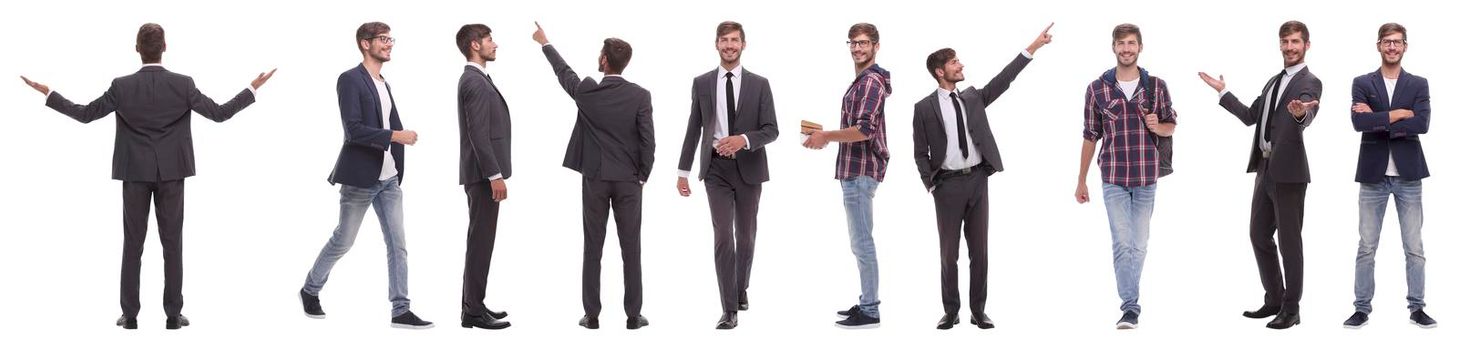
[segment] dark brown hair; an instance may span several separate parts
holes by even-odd
[[[936,51],[929,55],[926,62],[928,72],[931,74],[934,79],[938,78],[936,74],[936,69],[942,68],[949,61],[956,56],[956,52],[950,48],[944,48]]]
[[[1310,34],[1306,25],[1299,21],[1292,20],[1284,23],[1280,26],[1279,33],[1279,37],[1284,37],[1295,33],[1300,32],[1303,41],[1308,42]]]
[[[736,31],[740,33],[741,41],[745,41],[745,35],[741,24],[737,22],[731,21],[724,21],[717,26],[716,31],[716,39],[723,36]]]
[[[601,54],[606,57],[608,74],[620,74],[624,71],[630,60],[632,55],[632,48],[627,42],[617,38],[608,38],[604,40]]]
[[[871,42],[875,43],[879,42],[879,31],[875,25],[868,23],[857,23],[850,27],[848,34],[848,39],[853,39],[860,34],[864,34],[868,36]]]
[[[1402,40],[1406,41],[1407,37],[1407,32],[1405,27],[1397,23],[1387,23],[1382,25],[1379,29],[1379,34],[1378,39],[1381,40],[1381,38],[1394,33],[1398,33],[1402,34]]]
[[[146,23],[140,27],[137,36],[136,48],[140,55],[143,63],[159,63],[166,46],[165,41],[165,33],[163,29],[160,25],[153,23]]]
[[[456,43],[461,53],[468,59],[471,57],[471,44],[479,41],[491,35],[491,29],[487,26],[483,24],[468,24],[462,26],[456,34]]]
[[[1115,43],[1122,38],[1132,34],[1136,37],[1136,42],[1142,45],[1142,34],[1140,29],[1137,25],[1126,23],[1120,24],[1115,27],[1112,32],[1112,39]]]
[[[356,45],[359,50],[363,52],[365,48],[359,43],[362,41],[371,40],[382,34],[387,33],[391,31],[390,27],[386,24],[381,22],[369,22],[361,25],[356,32]]]

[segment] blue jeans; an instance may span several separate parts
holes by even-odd
[[[1355,307],[1358,312],[1370,313],[1375,286],[1374,277],[1374,257],[1378,244],[1389,195],[1395,198],[1402,240],[1406,258],[1407,294],[1408,307],[1411,312],[1424,307],[1425,263],[1421,235],[1423,217],[1421,200],[1422,196],[1422,185],[1420,180],[1409,181],[1394,177],[1387,177],[1380,183],[1361,183],[1359,193],[1359,227],[1360,241],[1356,260]]]
[[[396,176],[369,187],[357,187],[341,184],[339,224],[317,258],[305,281],[304,292],[314,295],[318,295],[336,262],[352,247],[366,212],[373,203],[382,230],[387,251],[388,279],[388,293],[392,306],[392,317],[401,315],[409,311],[410,301],[407,296],[407,254],[403,226],[403,195]]]
[[[1117,287],[1119,296],[1122,300],[1121,310],[1126,312],[1131,311],[1137,314],[1142,311],[1138,303],[1139,295],[1139,284],[1145,260],[1150,228],[1150,222],[1154,206],[1157,184],[1135,187],[1129,187],[1103,183],[1104,198],[1112,239],[1113,260]]]
[[[841,181],[844,205],[846,210],[851,249],[857,260],[861,289],[858,307],[867,316],[879,318],[879,300],[878,296],[879,274],[875,245],[872,235],[873,219],[872,202],[879,182],[868,176],[859,176]]]

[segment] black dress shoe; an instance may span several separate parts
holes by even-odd
[[[135,317],[128,317],[123,315],[116,320],[116,325],[121,327],[125,329],[137,329],[137,321]]]
[[[589,329],[599,329],[599,321],[597,317],[591,316],[584,316],[578,321],[579,326]]]
[[[975,325],[980,329],[990,329],[995,327],[993,321],[984,313],[978,312],[974,312],[971,316],[971,324]]]
[[[742,301],[738,303],[737,308],[740,311],[745,311],[749,310],[749,307],[747,301]]]
[[[945,330],[953,328],[953,326],[960,323],[959,315],[955,314],[946,314],[941,318],[937,324],[936,328],[941,330]]]
[[[1247,311],[1243,312],[1243,316],[1248,318],[1259,319],[1270,317],[1276,315],[1280,310],[1280,306],[1274,306],[1266,305],[1254,311]]]
[[[478,328],[495,330],[507,328],[511,326],[510,322],[506,321],[501,321],[489,314],[478,315],[471,315],[463,312],[461,315],[461,326],[464,328]]]
[[[1266,325],[1267,328],[1276,329],[1287,329],[1293,326],[1300,324],[1300,318],[1298,313],[1283,313],[1278,315]]]
[[[325,314],[321,306],[318,296],[309,294],[302,289],[299,292],[300,297],[306,316],[310,318],[321,319],[325,318]]]
[[[495,319],[500,320],[508,317],[508,313],[504,311],[493,311],[488,308],[485,309],[485,314],[490,316]]]
[[[174,317],[168,317],[166,320],[166,329],[173,330],[179,329],[186,326],[190,326],[190,321],[186,317],[182,315],[178,315]]]
[[[716,329],[725,330],[733,329],[737,327],[737,313],[725,313],[717,323]]]
[[[644,317],[640,315],[640,316],[629,317],[626,322],[627,329],[633,330],[650,325],[649,324],[648,320]]]

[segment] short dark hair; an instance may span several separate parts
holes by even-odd
[[[868,36],[871,42],[875,43],[879,41],[879,32],[876,26],[872,24],[862,22],[864,23],[858,23],[851,26],[848,32],[848,39],[853,39],[860,34],[864,34]]]
[[[1132,34],[1136,37],[1136,42],[1142,45],[1142,34],[1140,28],[1136,25],[1128,23],[1116,25],[1112,32],[1112,39],[1115,43],[1122,38]]]
[[[160,25],[153,23],[146,23],[141,26],[137,34],[137,39],[136,47],[144,63],[160,63],[162,54],[165,50],[165,31]]]
[[[1300,32],[1303,41],[1308,42],[1310,34],[1306,25],[1299,21],[1294,20],[1283,23],[1281,26],[1278,33],[1281,38],[1295,33]]]
[[[936,69],[942,68],[949,61],[956,56],[956,52],[950,48],[944,48],[936,51],[929,55],[926,62],[928,72],[931,74],[934,79],[938,78],[936,74]]]
[[[361,25],[356,32],[356,46],[360,51],[364,51],[364,47],[359,44],[359,42],[373,39],[380,35],[391,31],[390,27],[386,24],[381,22],[369,22]]]
[[[492,31],[489,27],[483,24],[468,24],[462,26],[456,34],[456,43],[461,53],[468,59],[471,57],[471,45],[491,35]]]
[[[716,31],[716,38],[721,37],[728,34],[736,31],[740,33],[741,41],[745,41],[745,35],[741,24],[737,22],[733,21],[724,21],[717,26]]]
[[[1407,40],[1407,33],[1406,29],[1403,25],[1396,23],[1387,23],[1382,25],[1379,29],[1379,34],[1378,39],[1381,40],[1381,38],[1394,33],[1398,33],[1402,34],[1403,40]]]
[[[607,63],[608,73],[622,73],[630,61],[632,54],[632,48],[626,41],[616,38],[608,38],[604,40],[601,54],[606,57]]]

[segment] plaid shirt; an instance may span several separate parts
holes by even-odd
[[[888,150],[884,127],[885,123],[884,105],[886,99],[891,93],[889,73],[878,65],[873,65],[862,72],[848,89],[843,98],[840,122],[841,129],[858,126],[861,133],[868,137],[866,141],[840,143],[837,157],[835,179],[845,180],[860,176],[870,176],[879,182],[883,181],[890,156]]]
[[[1159,156],[1156,150],[1154,133],[1145,125],[1141,106],[1146,102],[1145,84],[1141,82],[1137,88],[1132,99],[1125,96],[1114,77],[1114,70],[1112,69],[1087,86],[1083,136],[1085,140],[1102,143],[1098,161],[1104,183],[1130,187],[1136,187],[1156,184],[1158,177]],[[1165,81],[1151,76],[1154,86],[1154,100],[1153,107],[1162,123],[1176,123],[1176,113],[1172,107]],[[1141,67],[1142,76],[1149,76]]]

